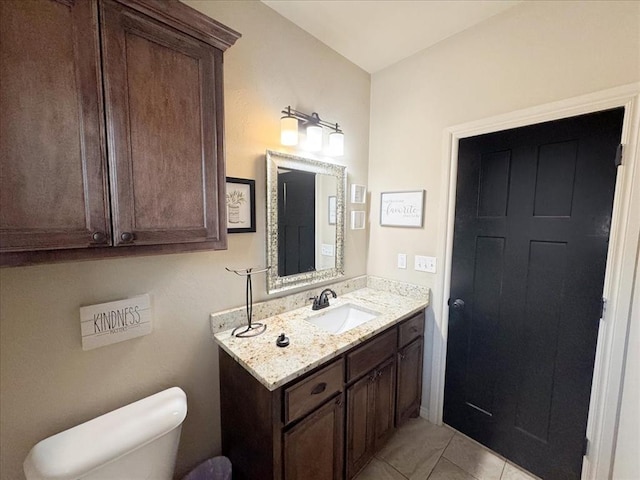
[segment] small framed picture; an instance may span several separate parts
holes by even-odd
[[[409,227],[418,228],[422,227],[423,223],[424,190],[419,190],[415,191],[391,192],[381,192],[380,215],[380,226],[386,226]]]
[[[365,229],[365,211],[351,211],[351,229],[356,230]]]
[[[229,233],[256,232],[255,219],[255,180],[230,177],[226,177],[226,184],[227,232]]]
[[[366,201],[366,188],[364,185],[352,184],[351,187],[351,203],[356,204],[364,204]]]
[[[329,225],[335,225],[336,223],[336,219],[337,205],[336,200],[337,202],[337,197],[335,196],[329,196],[328,199],[328,221]]]

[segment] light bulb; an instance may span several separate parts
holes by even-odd
[[[339,131],[335,131],[329,134],[329,154],[336,156],[342,156],[344,153],[344,134]]]
[[[281,144],[287,146],[294,146],[298,144],[298,121],[295,117],[286,115],[281,118]]]
[[[322,127],[316,124],[311,125],[307,126],[306,131],[306,149],[310,151],[315,152],[322,150]]]

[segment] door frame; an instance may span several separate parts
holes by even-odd
[[[458,155],[459,139],[624,106],[625,110],[622,132],[623,160],[617,175],[603,294],[607,301],[604,318],[600,320],[587,428],[589,447],[583,463],[582,480],[592,480],[610,477],[612,471],[622,386],[628,328],[631,312],[633,282],[640,230],[640,99],[640,82],[593,93],[450,127],[444,131],[442,184],[445,190],[439,213],[439,224],[445,226],[438,238],[438,256],[443,259],[443,267],[436,281],[433,306],[435,321],[433,339],[429,407],[426,413],[431,422],[442,425],[449,308],[447,302],[450,292]]]

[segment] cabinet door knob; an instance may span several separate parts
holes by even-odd
[[[342,397],[338,397],[337,402],[336,400],[336,405],[338,406],[342,406],[343,400],[342,402]]]
[[[133,241],[134,237],[134,235],[130,232],[123,232],[120,237],[123,242],[128,243]]]
[[[107,237],[105,233],[100,231],[97,231],[92,234],[92,238],[95,243],[106,243],[107,239]]]

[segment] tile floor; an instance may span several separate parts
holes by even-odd
[[[536,480],[537,478],[522,470],[486,448],[446,426],[437,426],[420,417],[411,420],[396,432],[387,444],[374,458],[356,478],[356,480],[506,480]]]

